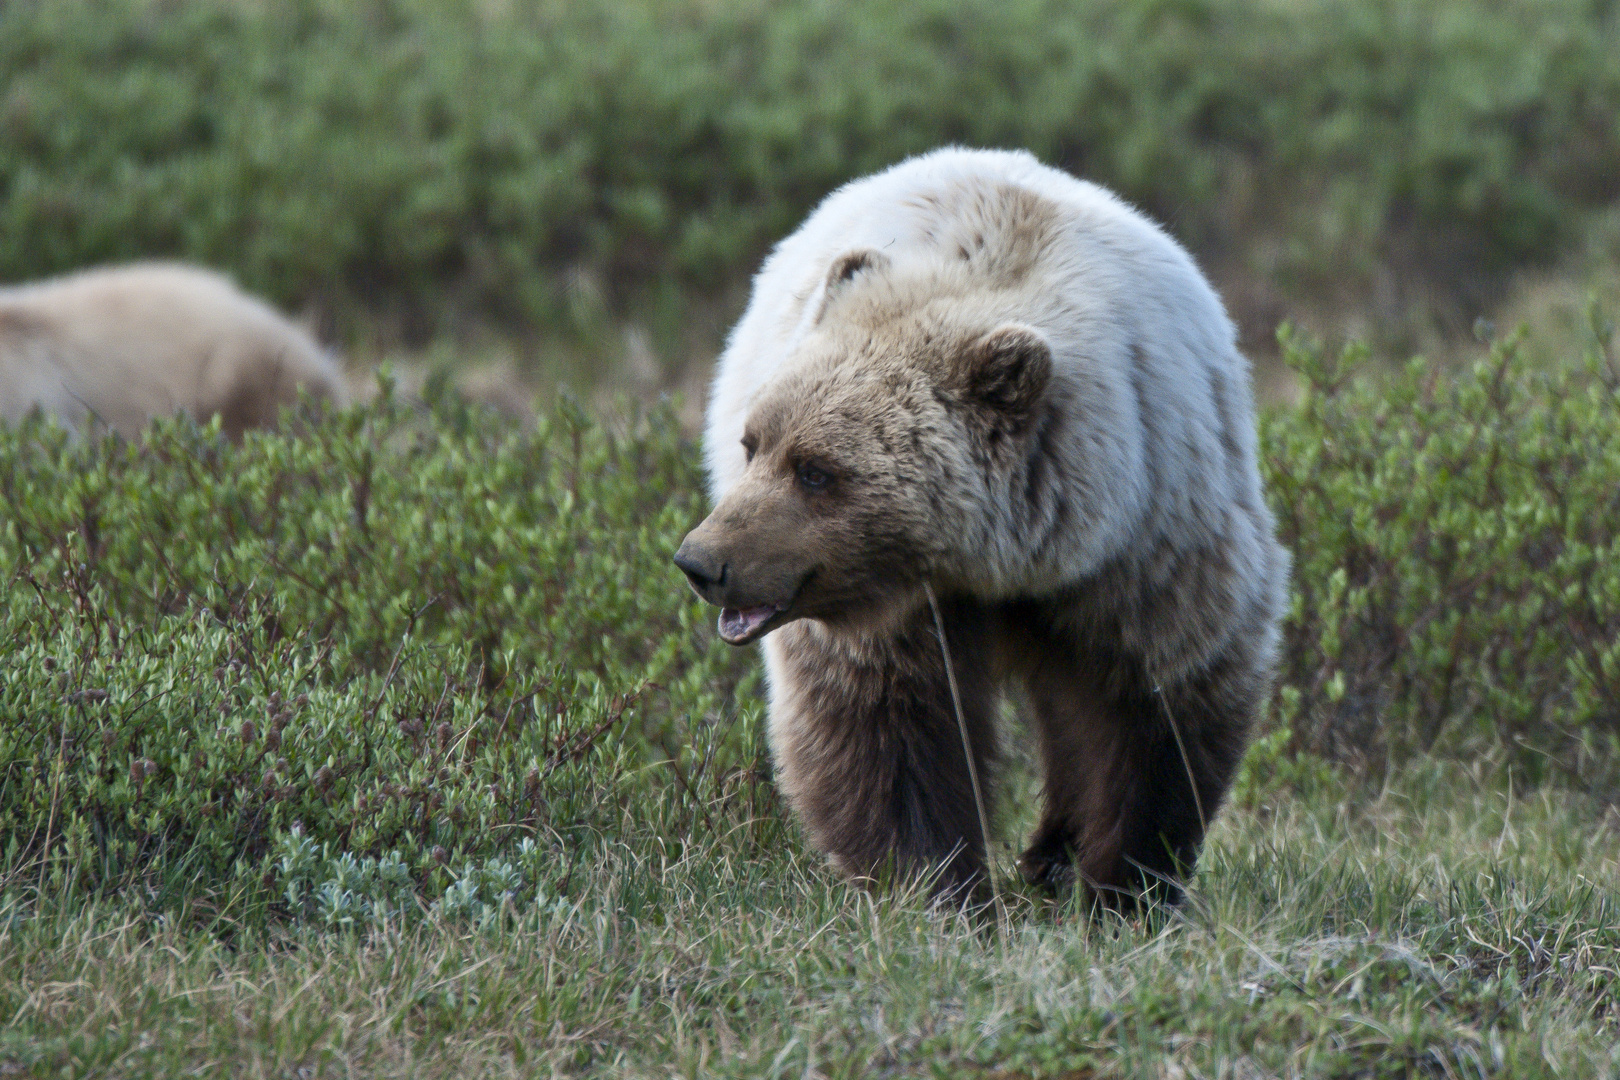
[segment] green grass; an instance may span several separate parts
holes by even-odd
[[[1228,812],[1219,823],[1187,903],[1178,913],[1092,923],[1071,908],[1015,892],[996,923],[930,911],[912,895],[877,899],[845,889],[793,845],[753,843],[745,819],[724,830],[607,845],[568,889],[478,925],[447,918],[397,919],[351,932],[241,931],[194,908],[196,926],[148,914],[134,901],[44,899],[9,911],[0,929],[0,1062],[37,1076],[803,1076],[1100,1076],[1577,1077],[1611,1075],[1620,1063],[1614,1008],[1620,960],[1620,838],[1591,804],[1546,790],[1527,799],[1492,789],[1476,769],[1421,767],[1374,796],[1331,784],[1308,794],[1286,793]]]

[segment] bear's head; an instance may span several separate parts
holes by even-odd
[[[741,646],[794,619],[811,618],[836,625],[876,628],[913,609],[926,582],[959,578],[1006,502],[994,496],[1011,463],[1022,458],[1052,372],[1050,347],[1041,333],[1027,325],[974,316],[971,308],[916,282],[867,283],[864,297],[840,298],[856,276],[886,267],[881,255],[867,251],[844,255],[830,270],[822,310],[796,353],[758,394],[747,415],[741,442],[747,465],[708,517],[686,537],[674,559],[701,598],[722,608],[718,631],[727,642]]]

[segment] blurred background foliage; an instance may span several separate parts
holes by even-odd
[[[473,355],[503,357],[540,381],[697,388],[761,254],[836,184],[942,143],[1026,147],[1046,161],[1118,189],[1193,247],[1235,310],[1251,352],[1274,357],[1273,329],[1286,316],[1331,337],[1353,333],[1397,352],[1451,350],[1481,315],[1576,327],[1584,291],[1620,292],[1620,6],[1609,0],[925,0],[899,5],[800,0],[509,0],[15,0],[0,7],[0,282],[143,256],[185,257],[223,268],[283,305],[310,313],[324,333],[364,360],[402,350],[463,364]]]

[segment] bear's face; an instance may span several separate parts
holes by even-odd
[[[886,325],[878,332],[812,334],[787,372],[765,388],[749,412],[742,441],[747,467],[706,520],[688,535],[674,558],[700,597],[720,607],[719,634],[732,645],[746,644],[794,618],[812,618],[836,625],[873,626],[903,614],[917,602],[922,583],[945,570],[979,526],[999,466],[1017,454],[1050,376],[1050,350],[1039,332],[1019,325],[951,330],[935,320],[907,319]]]

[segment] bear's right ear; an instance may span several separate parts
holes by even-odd
[[[873,249],[857,249],[843,254],[833,260],[825,280],[821,305],[816,318],[818,322],[836,296],[845,290],[861,273],[884,270],[891,264],[888,257]]]
[[[1001,426],[1019,430],[1030,420],[1049,382],[1052,370],[1051,349],[1044,336],[1033,327],[1013,322],[997,328],[969,346],[961,361],[964,395],[969,402],[989,411]]]

